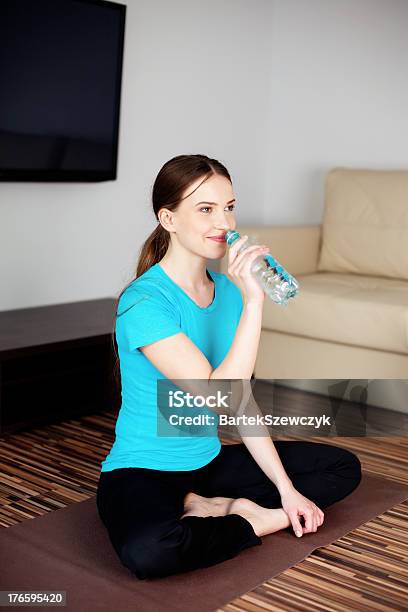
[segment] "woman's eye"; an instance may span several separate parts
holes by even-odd
[[[229,208],[231,213],[234,210],[235,206],[236,205],[232,204],[227,207],[228,208]],[[201,210],[199,211],[203,211],[207,210],[211,211],[211,207],[203,207],[199,209]]]

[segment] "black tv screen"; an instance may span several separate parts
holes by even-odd
[[[0,181],[95,181],[112,180],[116,177],[123,48],[126,6],[102,0],[0,0]]]

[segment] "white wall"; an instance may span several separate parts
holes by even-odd
[[[327,168],[337,165],[376,167],[406,167],[408,141],[407,108],[408,87],[406,77],[408,3],[404,0],[211,0],[128,0],[119,151],[118,181],[92,184],[0,183],[0,310],[88,299],[117,294],[132,276],[141,244],[156,225],[150,202],[151,187],[160,168],[169,158],[182,153],[204,153],[222,160],[231,172],[238,201],[238,223],[319,223],[323,205],[323,179]]]
[[[258,220],[262,216],[266,162],[264,128],[269,110],[268,93],[269,83],[271,3],[267,0],[222,0],[201,1],[187,0],[127,0],[127,15],[119,152],[118,181],[90,184],[0,183],[1,247],[0,270],[1,289],[0,310],[88,299],[117,294],[133,274],[141,245],[156,224],[150,205],[150,195],[154,180],[161,166],[174,155],[189,153],[203,153],[220,159],[232,173],[236,195]]]
[[[264,214],[265,222],[278,224],[319,223],[322,219],[324,196],[324,179],[329,168],[343,166],[379,169],[408,168],[408,61],[408,0],[275,0],[273,4],[271,30],[272,57],[269,125],[267,133],[268,153]]]

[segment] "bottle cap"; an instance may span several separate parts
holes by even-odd
[[[234,230],[230,230],[226,233],[225,238],[226,243],[227,241],[228,246],[230,246],[234,243],[240,238],[240,234],[236,231]]]

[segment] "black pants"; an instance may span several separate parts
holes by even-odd
[[[97,504],[99,515],[108,532],[110,540],[122,564],[128,568],[140,579],[165,576],[216,564],[233,557],[245,548],[263,543],[247,520],[237,514],[215,517],[201,517],[189,516],[182,519],[184,496],[191,491],[206,497],[247,498],[266,508],[281,508],[280,494],[273,482],[261,470],[243,443],[223,446],[218,456],[204,467],[190,471],[164,471],[141,468],[123,468],[101,473],[97,491]],[[284,467],[295,488],[322,509],[346,497],[357,487],[361,479],[361,467],[359,459],[350,451],[327,444],[299,441],[273,441]]]

